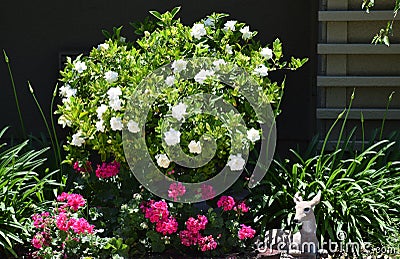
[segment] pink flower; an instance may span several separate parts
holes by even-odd
[[[86,161],[85,165],[81,166],[80,166],[78,161],[76,161],[73,166],[74,170],[76,170],[78,172],[82,172],[84,173],[89,172],[89,173],[93,171],[92,166],[90,161]]]
[[[178,223],[175,218],[171,217],[170,217],[166,220],[157,222],[156,227],[156,231],[163,234],[164,235],[171,234],[175,233],[178,229]]]
[[[207,217],[202,215],[198,215],[198,219],[193,219],[195,218],[191,217],[186,221],[186,228],[191,232],[195,233],[205,229],[205,227],[208,222],[208,221]]]
[[[70,194],[67,199],[67,204],[72,210],[77,211],[79,207],[83,207],[84,206],[86,202],[84,198],[80,195],[78,194]]]
[[[223,207],[224,212],[225,211],[229,211],[233,209],[235,205],[235,203],[234,199],[230,196],[223,196],[218,200],[217,205],[219,207]]]
[[[168,193],[168,197],[173,198],[174,201],[177,201],[178,199],[178,197],[182,196],[186,193],[186,189],[184,185],[181,184],[183,183],[178,182],[180,183],[172,183],[169,188]]]
[[[212,235],[208,235],[210,236],[202,237],[198,240],[198,244],[202,252],[213,250],[217,247],[217,243],[214,239]]]
[[[234,210],[239,212],[239,213],[243,212],[241,213],[245,213],[249,211],[249,207],[243,202],[239,203],[236,207],[235,205]]]
[[[62,194],[57,196],[57,201],[62,202],[66,200],[68,198],[69,194],[64,192]]]
[[[44,212],[40,214],[36,214],[32,215],[32,220],[34,221],[33,223],[34,227],[39,228],[45,228],[48,220],[46,219],[50,216],[49,212]]]
[[[114,176],[118,174],[120,169],[120,165],[118,162],[114,161],[113,162],[106,164],[108,163],[103,163],[100,167],[100,165],[97,166],[96,175],[99,178],[109,178]]]
[[[47,239],[51,238],[50,237],[48,233],[44,232],[39,232],[41,233],[37,233],[32,239],[31,242],[33,246],[34,247],[38,249],[39,249],[43,246],[48,246],[49,244],[48,240]]]
[[[250,227],[243,224],[240,224],[241,228],[238,232],[238,236],[240,240],[242,240],[248,238],[253,238],[256,232],[255,230]]]
[[[60,212],[58,216],[56,218],[56,224],[57,228],[63,231],[68,231],[69,227],[68,222],[68,217],[66,213],[64,212]]]
[[[181,240],[181,243],[186,246],[196,245],[198,241],[201,237],[201,234],[198,232],[192,232],[188,230],[182,230],[184,231],[180,231],[179,236]]]
[[[94,225],[90,225],[87,221],[86,219],[82,218],[77,219],[73,218],[72,217],[69,223],[70,227],[75,233],[80,234],[87,232],[88,233],[93,233]]]
[[[212,186],[210,185],[203,184],[201,187],[201,191],[202,199],[204,200],[208,200],[214,198],[216,196],[216,192],[214,191]]]
[[[166,202],[162,201],[154,202],[154,200],[146,210],[145,208],[145,218],[149,219],[151,223],[156,223],[160,221],[164,221],[169,218],[168,217],[169,215],[168,206]]]

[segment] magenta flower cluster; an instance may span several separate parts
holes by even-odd
[[[75,234],[80,235],[92,234],[94,230],[94,225],[90,225],[86,219],[82,218],[77,218],[73,216],[78,209],[84,207],[86,202],[82,195],[63,193],[57,197],[57,201],[62,202],[66,202],[59,208],[54,210],[54,214],[47,212],[32,215],[33,225],[39,231],[32,237],[31,243],[34,248],[38,249],[49,246],[53,243],[54,236],[57,230],[61,231],[66,233],[66,239],[73,238],[78,241],[77,237],[71,237]]]
[[[120,163],[116,162],[118,161],[114,161],[110,163],[102,163],[102,166],[98,165],[96,171],[96,177],[106,179],[104,178],[109,178],[115,176],[119,173],[120,169]]]
[[[197,215],[197,219],[190,217],[186,222],[186,230],[180,231],[179,236],[183,245],[188,246],[193,246],[198,245],[201,251],[205,252],[206,251],[214,250],[217,246],[217,242],[215,240],[212,235],[206,236],[202,236],[200,232],[201,230],[205,230],[207,225],[208,221],[207,217],[203,215]]]
[[[156,231],[164,235],[176,233],[178,229],[178,223],[176,219],[169,214],[168,208],[168,204],[164,201],[159,201],[155,202],[154,200],[150,200],[150,201],[141,205],[142,212],[145,214],[145,218],[149,219],[151,223],[156,223]]]
[[[184,185],[183,184],[179,182],[180,183],[172,183],[169,188],[168,193],[168,197],[173,198],[174,201],[178,201],[178,198],[182,196],[186,193],[186,189]]]

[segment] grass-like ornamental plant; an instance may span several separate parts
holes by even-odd
[[[46,173],[46,177],[41,178],[36,170],[41,170],[43,163],[47,160],[42,156],[47,150],[47,148],[37,151],[28,149],[28,140],[22,143],[11,147],[7,147],[7,143],[0,144],[0,238],[0,255],[4,256],[8,255],[17,256],[16,250],[16,246],[24,243],[25,238],[28,234],[25,225],[36,205],[45,202],[44,191],[48,186],[57,184],[51,178],[54,173]],[[0,131],[0,138],[2,138],[7,128]]]
[[[399,206],[400,202],[400,174],[398,134],[393,136],[393,140],[381,140],[378,129],[374,139],[368,143],[363,143],[361,150],[356,149],[352,140],[356,129],[352,130],[347,137],[342,138],[350,108],[341,114],[332,126],[321,148],[317,137],[312,141],[307,151],[303,154],[292,150],[294,157],[292,161],[286,160],[282,162],[274,161],[269,173],[261,184],[262,189],[254,191],[250,204],[257,207],[255,215],[261,227],[261,234],[267,229],[280,227],[287,228],[293,227],[292,221],[294,210],[293,195],[297,192],[306,193],[308,198],[313,196],[319,189],[322,193],[321,203],[315,208],[318,236],[321,240],[348,244],[355,243],[359,246],[354,248],[354,253],[360,252],[363,245],[370,248],[374,246],[380,247],[389,246],[397,247],[400,230]],[[329,152],[326,149],[331,132],[341,119],[343,120],[337,144],[333,151]]]

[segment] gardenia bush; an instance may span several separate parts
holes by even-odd
[[[135,24],[136,31],[142,37],[131,43],[120,35],[120,29],[116,29],[110,39],[94,48],[88,56],[80,56],[74,60],[68,59],[61,78],[62,85],[59,90],[62,101],[56,112],[59,116],[58,123],[70,131],[64,148],[67,154],[66,161],[75,169],[69,180],[75,182],[75,189],[88,197],[92,197],[90,211],[97,225],[105,229],[104,235],[119,235],[129,246],[120,247],[118,254],[152,251],[162,252],[171,242],[176,249],[185,247],[204,252],[227,253],[245,246],[236,246],[238,241],[251,238],[256,234],[247,222],[239,222],[239,217],[248,210],[244,202],[237,204],[240,198],[225,195],[218,199],[218,203],[213,199],[204,207],[185,204],[168,203],[152,195],[137,182],[128,168],[122,145],[122,131],[127,130],[132,133],[140,133],[142,126],[138,122],[124,117],[127,106],[139,83],[153,71],[169,63],[173,73],[165,79],[165,84],[169,86],[167,90],[160,92],[147,117],[145,136],[148,151],[155,163],[164,174],[175,180],[183,182],[202,182],[214,176],[227,164],[233,170],[243,170],[246,162],[241,154],[230,154],[231,133],[226,125],[213,115],[199,114],[183,119],[189,108],[182,98],[200,93],[209,93],[222,97],[225,102],[234,106],[246,124],[247,130],[243,131],[240,142],[252,149],[260,138],[260,128],[254,110],[238,90],[212,80],[214,73],[229,63],[234,63],[248,72],[261,87],[260,94],[272,104],[275,114],[279,114],[279,105],[283,92],[283,86],[267,78],[270,72],[281,69],[296,70],[307,61],[291,58],[290,62],[282,62],[282,45],[278,39],[270,45],[263,46],[253,38],[257,33],[244,23],[228,19],[226,14],[213,14],[189,26],[183,25],[175,16],[180,8],[176,8],[164,14],[150,12],[157,19]],[[195,157],[204,151],[199,138],[204,135],[212,136],[216,141],[217,147],[215,155],[206,165],[199,168],[185,168],[174,163],[165,152],[162,145],[163,140],[169,145],[180,145],[185,153]],[[213,70],[202,70],[191,80],[181,80],[178,74],[186,69],[187,59],[195,57],[213,57]],[[180,130],[171,129],[162,135],[161,130],[165,115],[169,112],[178,121],[185,120]],[[175,202],[186,193],[185,184],[170,184],[168,195]],[[199,192],[206,199],[215,198],[216,194],[210,186],[204,185]],[[241,192],[250,175],[244,173],[236,186]],[[136,229],[142,231],[143,235],[135,234]],[[215,229],[222,232],[215,234]]]

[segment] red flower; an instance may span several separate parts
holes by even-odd
[[[223,196],[218,200],[217,205],[219,207],[223,207],[224,212],[225,211],[228,211],[233,209],[235,205],[235,201],[234,201],[233,197],[229,196]]]

